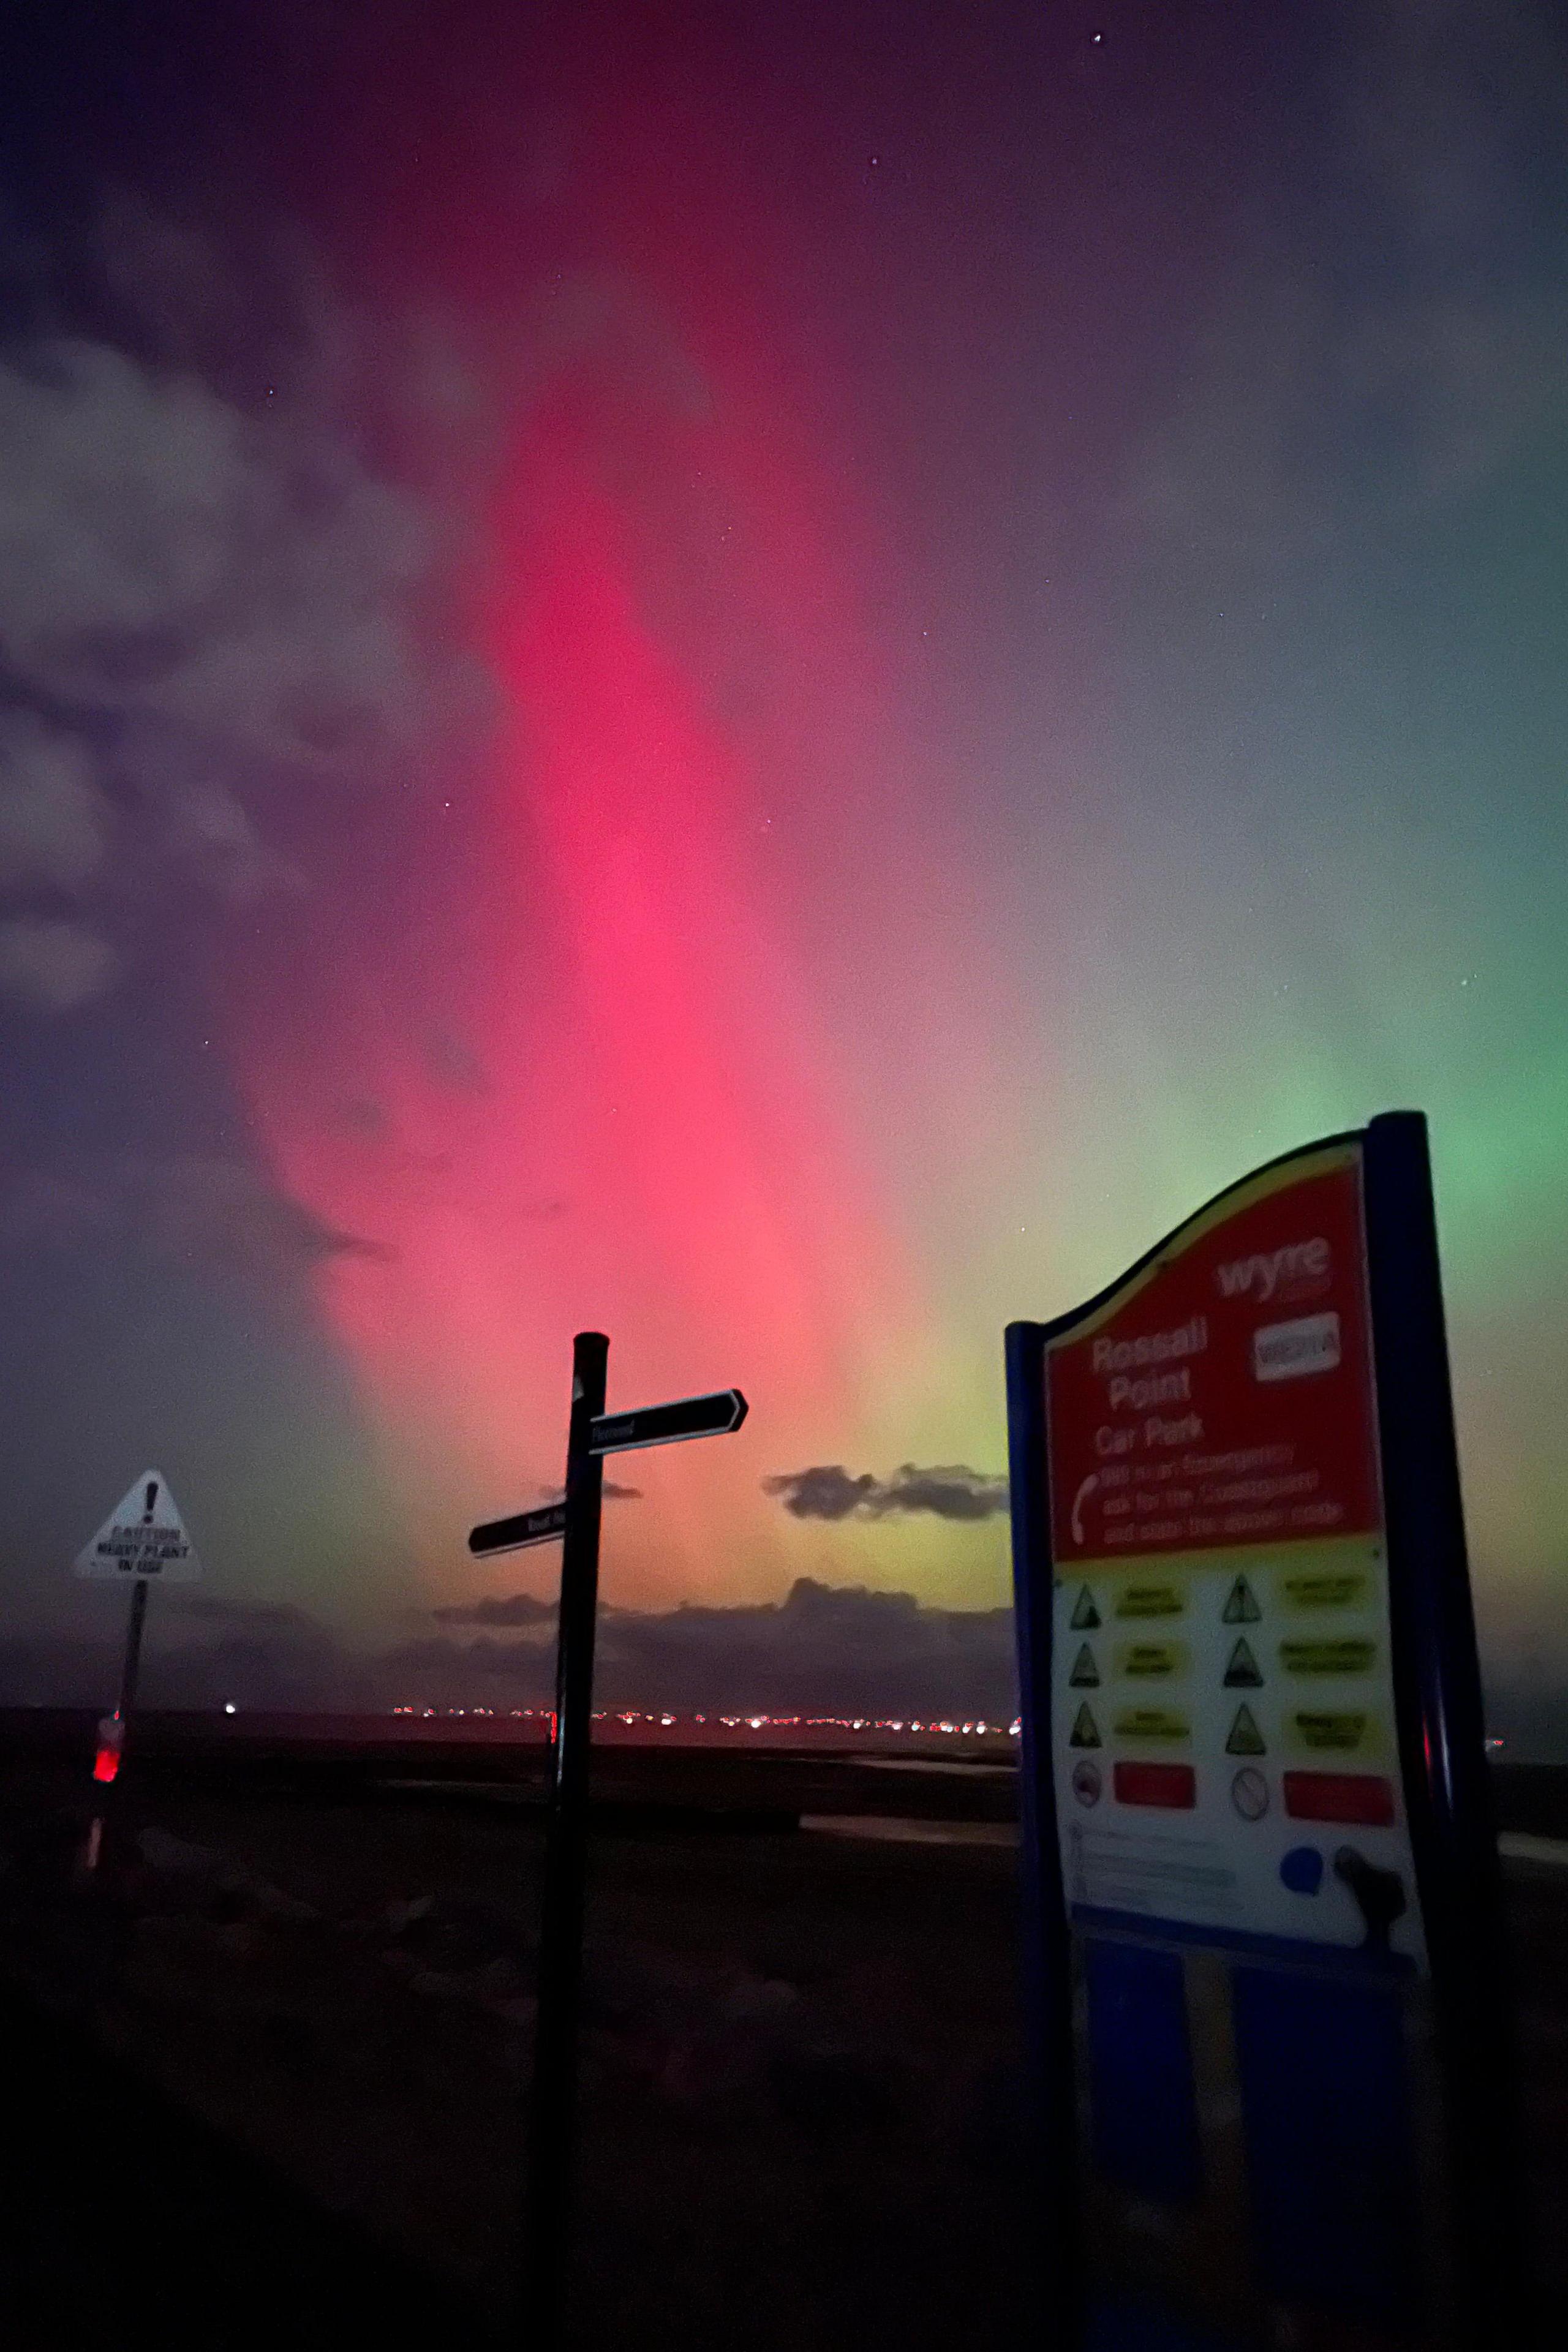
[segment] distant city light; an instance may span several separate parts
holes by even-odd
[[[872,1732],[892,1735],[1019,1740],[1023,1728],[1017,1717],[1005,1727],[984,1719],[935,1719],[851,1717],[830,1714],[772,1714],[760,1710],[742,1715],[680,1714],[667,1708],[593,1710],[594,1722],[616,1721],[626,1728],[679,1729],[686,1725],[705,1727],[714,1724],[727,1731],[802,1730],[858,1734]],[[404,1702],[390,1708],[390,1714],[432,1719],[438,1717],[493,1717],[497,1711],[488,1707],[437,1706]],[[512,1719],[552,1724],[549,1709],[513,1708],[507,1711]],[[1500,1739],[1489,1738],[1488,1747],[1494,1749],[1504,1745]],[[224,1711],[231,1715],[237,1711],[234,1702],[227,1702]]]
[[[225,1702],[224,1710],[226,1715],[232,1716],[237,1712],[235,1702]]]

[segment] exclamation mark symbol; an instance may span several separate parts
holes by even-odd
[[[145,1489],[143,1524],[148,1525],[152,1523],[159,1488],[157,1480],[150,1480],[146,1483]]]

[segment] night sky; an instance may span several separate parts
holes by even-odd
[[[854,1617],[866,1703],[940,1705],[931,1644],[1006,1664],[1001,1326],[1070,1307],[1251,1163],[1395,1105],[1431,1116],[1474,1562],[1490,1667],[1505,1715],[1568,1675],[1557,1619],[1568,1532],[1564,796],[1568,342],[1568,15],[1525,0],[994,6],[903,0],[89,6],[63,0],[8,30],[0,83],[0,1436],[5,1475],[0,1697],[60,1696],[118,1609],[68,1562],[138,1472],[167,1473],[208,1570],[158,1628],[268,1694],[279,1643],[321,1698],[354,1655],[393,1653],[404,1682],[504,1681],[497,1628],[537,1650],[554,1555],[473,1567],[467,1526],[540,1499],[559,1477],[572,1331],[608,1330],[613,1402],[739,1383],[753,1408],[739,1437],[629,1460],[606,1523],[605,1590],[623,1624],[656,1636],[643,1703],[775,1696],[756,1642],[788,1637],[829,1681]]]

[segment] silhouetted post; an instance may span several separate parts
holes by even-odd
[[[590,1425],[605,1410],[608,1339],[585,1331],[574,1337],[559,1624],[555,1722],[545,1863],[534,2064],[528,2132],[521,2295],[529,2352],[553,2352],[562,2340],[572,2218],[574,2117],[580,2010],[588,1784],[603,1475],[602,1458],[589,1451]]]
[[[137,1685],[148,1592],[148,1580],[138,1577],[132,1587],[119,1698],[112,1717],[100,1721],[93,1777],[97,1783],[114,1783],[122,1759],[130,1715]],[[107,1788],[102,1802],[105,1810],[93,1818],[80,1863],[88,1874],[95,1873],[103,1860],[106,1820],[110,1801]]]
[[[116,1711],[122,1730],[127,1724],[136,1691],[149,1586],[145,1578],[138,1578],[133,1588],[129,1617],[121,1691]]]

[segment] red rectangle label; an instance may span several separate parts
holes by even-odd
[[[1188,1764],[1128,1761],[1118,1761],[1112,1769],[1115,1800],[1124,1804],[1175,1810],[1193,1810],[1196,1801],[1195,1771]]]
[[[1331,1823],[1384,1826],[1394,1823],[1395,1813],[1392,1783],[1380,1776],[1334,1774],[1289,1769],[1282,1775],[1286,1812],[1291,1818]]]

